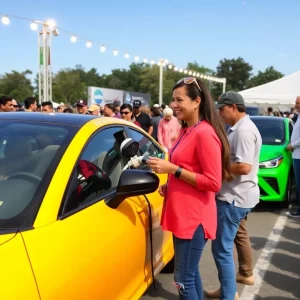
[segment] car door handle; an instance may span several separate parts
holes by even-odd
[[[144,212],[148,211],[148,206],[145,206],[137,208],[137,213],[140,214]]]

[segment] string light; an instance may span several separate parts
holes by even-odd
[[[10,23],[10,21],[8,17],[7,16],[3,16],[1,19],[1,22],[5,25],[9,25]]]
[[[70,40],[72,43],[76,43],[77,41],[77,37],[74,35],[72,35],[70,39]]]
[[[33,22],[30,24],[30,28],[34,31],[36,31],[38,28],[38,24],[35,22]]]
[[[91,41],[87,41],[86,43],[86,47],[89,48],[93,47],[92,46],[92,42]]]
[[[47,26],[51,30],[54,35],[59,35],[58,29],[67,33],[72,34],[70,37],[70,41],[73,43],[77,42],[78,38],[77,36],[63,29],[56,26],[56,22],[53,20],[48,20],[44,22],[25,18],[22,17],[12,16],[0,13],[1,19],[2,24],[6,25],[10,25],[10,18],[14,18],[26,20],[31,22],[30,27],[33,31],[38,30],[39,24],[43,24]],[[161,60],[161,59],[157,61],[157,65],[161,66],[166,67],[170,70],[174,70],[174,71],[186,74],[199,78],[208,80],[220,83],[225,83],[227,78],[219,78],[212,76],[210,76],[191,70],[180,68],[170,63],[168,59]],[[93,45],[89,39],[86,43],[86,48],[91,48]],[[105,52],[107,47],[103,44],[100,48],[100,52]],[[118,56],[119,52],[117,49],[113,49],[113,56]],[[140,61],[140,56],[134,56],[134,61]],[[131,56],[126,52],[124,56],[127,60]],[[150,65],[154,65],[156,64],[155,60],[150,60]],[[142,63],[148,63],[148,59],[144,58]]]
[[[102,52],[102,53],[106,51],[106,48],[103,44],[100,48],[100,52]]]

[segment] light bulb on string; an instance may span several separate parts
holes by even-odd
[[[91,48],[92,46],[92,42],[91,41],[87,41],[86,46],[87,48]]]
[[[185,75],[186,74],[189,72],[186,70],[183,71]]]
[[[102,52],[102,53],[106,51],[106,48],[103,44],[100,48],[100,52]]]
[[[10,24],[10,20],[7,16],[3,16],[1,19],[1,22],[5,25],[9,25]]]
[[[165,59],[164,62],[166,64],[170,63],[169,62],[168,59]]]
[[[170,69],[174,68],[173,67],[171,64],[167,67]]]
[[[113,51],[113,55],[116,56],[118,55],[118,50],[116,49],[114,50]]]
[[[77,41],[77,37],[74,35],[72,35],[70,39],[70,40],[72,43],[76,43]]]
[[[33,21],[30,25],[31,30],[36,31],[38,28],[38,24],[37,23]]]
[[[144,58],[143,61],[145,63],[149,62],[148,61],[147,58]]]
[[[128,53],[125,53],[124,56],[127,60],[130,56]]]
[[[192,75],[192,71],[189,71],[188,74],[189,75],[191,76]]]
[[[192,75],[193,75],[194,78],[196,75],[196,73],[194,71]]]
[[[174,67],[174,71],[178,71],[178,67]]]
[[[139,56],[135,56],[134,59],[135,61],[139,61]]]
[[[152,59],[150,62],[151,65],[154,65],[155,63],[154,59],[153,61]]]
[[[182,67],[181,69],[180,67],[179,72],[181,72],[182,74],[183,70]]]

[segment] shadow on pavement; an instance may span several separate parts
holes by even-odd
[[[173,300],[178,300],[178,295],[169,291],[168,291],[165,289],[163,287],[160,282],[156,280],[155,282],[157,289],[157,291],[155,291],[153,284],[149,287],[149,289],[145,292],[144,296],[146,295],[149,297],[157,298],[159,297],[164,299]]]
[[[300,282],[299,278],[300,274],[300,220],[289,219],[282,233],[281,238],[277,245],[276,250],[271,259],[270,266],[263,279],[265,283],[282,291],[292,294],[296,299],[300,299],[300,290],[299,286]],[[267,238],[252,237],[251,240],[252,246],[256,251],[264,248]],[[269,297],[263,297],[257,296],[255,300],[266,299],[270,299],[274,300],[278,299],[293,299],[295,298]],[[274,270],[276,267],[278,271]]]

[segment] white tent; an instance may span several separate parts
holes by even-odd
[[[297,72],[266,84],[238,92],[244,97],[245,103],[257,106],[271,106],[281,108],[281,110],[291,107],[295,102],[297,96],[300,96],[300,71]]]

